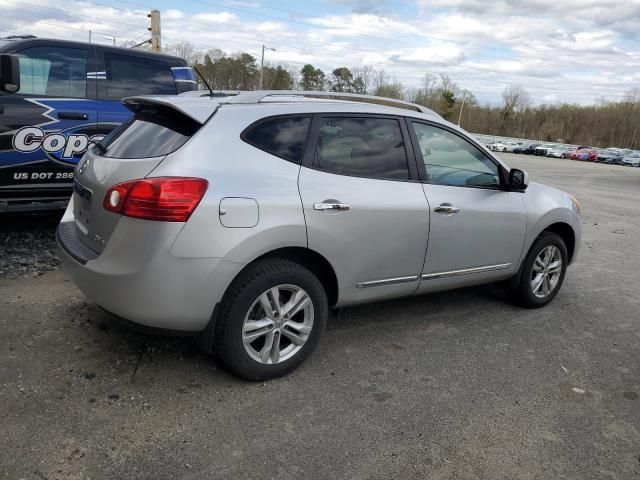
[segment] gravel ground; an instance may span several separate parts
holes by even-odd
[[[564,287],[552,304],[541,310],[522,310],[506,302],[501,292],[491,287],[466,289],[348,309],[331,320],[317,351],[292,375],[266,383],[247,383],[232,376],[213,358],[200,353],[191,339],[146,337],[122,327],[84,297],[58,269],[34,278],[0,278],[0,479],[158,479],[299,478],[344,479],[636,479],[640,477],[640,251],[639,170],[567,161],[505,155],[511,165],[527,169],[532,178],[570,191],[581,201],[584,214],[584,241],[578,262],[569,269]]]
[[[36,277],[48,271],[56,269],[60,262],[56,252],[54,231],[56,226],[63,212],[50,213],[45,214],[5,215],[0,216],[0,278]]]

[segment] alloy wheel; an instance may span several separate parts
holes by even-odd
[[[563,265],[562,256],[559,248],[553,245],[549,245],[542,250],[535,259],[532,271],[531,280],[531,288],[534,295],[539,298],[545,298],[553,292],[559,281],[562,273]]]
[[[246,353],[255,361],[262,364],[277,364],[283,362],[297,354],[308,340],[313,327],[314,319],[314,312],[313,303],[308,293],[300,287],[289,284],[283,284],[271,288],[262,293],[252,304],[245,318],[242,329],[242,339]]]

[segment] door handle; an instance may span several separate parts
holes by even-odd
[[[86,113],[80,112],[58,112],[57,115],[59,119],[80,120],[86,120],[88,119],[88,115]]]
[[[460,210],[459,208],[447,203],[444,203],[434,208],[434,212],[443,214],[447,215],[451,215],[459,212]]]
[[[325,201],[320,203],[314,203],[313,208],[319,211],[346,211],[350,210],[350,206],[347,204],[339,202],[329,202]]]

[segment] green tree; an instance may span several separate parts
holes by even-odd
[[[456,99],[455,94],[452,90],[444,89],[441,92],[441,106],[440,113],[444,119],[449,120],[452,118],[453,112],[453,107],[455,103]]]
[[[352,92],[353,88],[353,75],[350,70],[346,67],[341,67],[333,70],[332,75],[331,86],[331,90],[335,92]]]
[[[302,89],[307,91],[312,90],[323,90],[325,81],[325,75],[323,71],[314,67],[312,64],[307,64],[303,66],[300,72],[301,75],[300,86]]]
[[[264,67],[264,78],[263,83],[266,90],[292,90],[294,82],[292,76],[286,69],[279,65],[277,67],[267,66]]]

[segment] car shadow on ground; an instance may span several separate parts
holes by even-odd
[[[210,382],[232,385],[242,381],[233,376],[216,357],[202,352],[193,337],[180,337],[157,335],[147,332],[140,332],[86,300],[59,308],[63,308],[59,315],[74,324],[66,326],[81,329],[85,342],[91,344],[89,357],[94,366],[86,365],[85,369],[107,369],[119,377],[132,383],[140,381],[141,372],[148,376],[150,371],[154,372],[152,376],[161,376],[167,381],[166,376],[178,375],[175,383],[179,384],[182,376],[187,374],[201,379],[193,382],[200,383],[204,380],[196,371],[206,371]],[[461,323],[470,321],[475,312],[518,309],[508,303],[502,290],[493,284],[382,302],[331,311],[324,338],[344,337],[345,348],[368,348],[378,328],[386,329],[392,327],[397,335],[409,335],[418,328],[425,329],[436,322],[453,328]],[[315,356],[331,354],[322,345],[322,338]],[[357,332],[355,336],[343,334]]]

